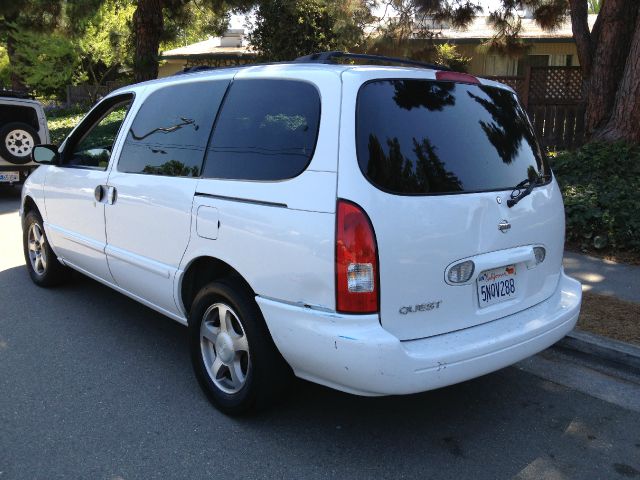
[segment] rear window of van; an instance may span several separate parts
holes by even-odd
[[[505,89],[480,85],[440,81],[405,79],[374,80],[360,87],[357,103],[356,135],[358,161],[363,174],[378,188],[394,194],[417,195],[466,193],[510,189],[524,180],[541,177],[544,182],[550,180],[550,172],[537,144],[531,125],[515,94]]]

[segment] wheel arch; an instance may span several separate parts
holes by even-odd
[[[180,299],[188,319],[194,298],[203,286],[211,282],[227,277],[233,277],[241,282],[244,287],[253,295],[256,294],[246,279],[233,267],[221,259],[211,256],[201,256],[193,259],[188,263],[180,282],[179,289]]]
[[[26,194],[24,198],[22,206],[22,214],[23,212],[22,219],[26,218],[27,214],[34,211],[42,218],[43,218],[42,214],[36,202],[31,195]]]

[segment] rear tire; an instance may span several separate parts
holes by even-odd
[[[49,287],[61,284],[69,277],[69,269],[59,262],[48,241],[43,225],[43,221],[38,213],[31,211],[26,215],[23,230],[23,250],[27,269],[32,280],[37,285],[43,287]]]
[[[229,277],[208,284],[200,290],[193,302],[189,317],[189,342],[192,363],[197,380],[210,401],[222,412],[229,415],[236,415],[258,411],[276,401],[287,387],[292,376],[291,370],[275,347],[258,306],[253,296],[238,278]]]

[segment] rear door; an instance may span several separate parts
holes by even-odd
[[[128,132],[118,161],[109,175],[108,185],[113,197],[105,212],[106,218],[107,244],[106,252],[109,266],[115,280],[120,287],[170,314],[182,316],[174,300],[173,285],[175,275],[189,240],[191,223],[191,211],[197,180],[200,175],[207,143],[215,117],[232,75],[216,79],[195,77],[192,81],[162,87],[153,91],[144,100]]]
[[[408,70],[385,73],[390,78],[373,80],[370,71],[353,70],[344,74],[343,118],[340,147],[339,196],[359,203],[370,217],[377,236],[380,270],[380,313],[382,326],[401,339],[421,338],[462,329],[514,313],[544,300],[555,291],[561,268],[564,219],[560,194],[541,156],[525,113],[511,91],[492,85],[435,80],[433,73]],[[532,193],[511,208],[506,205],[514,186],[527,178],[536,183]],[[465,261],[473,262],[473,270],[467,279],[449,275],[451,268]],[[536,264],[535,247],[545,248],[546,260]]]

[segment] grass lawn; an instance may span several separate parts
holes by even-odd
[[[60,110],[47,112],[47,120],[52,144],[59,145],[70,131],[75,127],[84,116],[86,112],[79,109],[71,109],[69,110]]]

